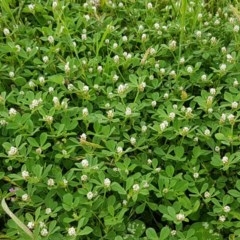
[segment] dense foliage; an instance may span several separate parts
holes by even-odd
[[[240,150],[240,111],[239,72],[240,66],[239,5],[232,6],[226,1],[154,1],[150,2],[142,0],[90,1],[25,1],[1,0],[0,35],[0,93],[0,174],[2,206],[0,210],[1,239],[50,239],[114,239],[187,240],[208,239],[240,239]]]

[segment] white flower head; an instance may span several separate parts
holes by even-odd
[[[83,108],[82,113],[82,114],[84,117],[88,116],[89,113],[87,108]]]
[[[210,198],[211,196],[211,195],[207,190],[204,194],[205,199],[206,198]]]
[[[8,152],[8,155],[9,157],[17,155],[18,151],[19,150],[15,147],[11,146]]]
[[[28,201],[29,199],[29,195],[27,194],[23,194],[22,197],[22,201]]]
[[[89,201],[90,200],[94,197],[93,191],[92,193],[91,191],[87,193],[87,197]]]
[[[47,185],[50,187],[54,186],[55,182],[54,179],[50,178],[49,180],[48,178]]]
[[[132,111],[130,107],[127,107],[125,113],[126,116],[130,116],[132,113]]]
[[[43,228],[40,233],[42,235],[40,236],[46,237],[48,234],[48,230],[45,228]]]
[[[123,152],[123,148],[120,146],[118,146],[117,149],[116,149],[118,154],[122,154]]]
[[[136,138],[135,137],[131,137],[130,139],[130,143],[133,145],[137,144],[136,143]]]
[[[22,174],[22,178],[26,180],[29,176],[29,172],[25,170],[23,172],[22,170],[21,176]]]
[[[30,4],[29,3],[28,8],[30,11],[34,11],[35,7],[35,4]]]
[[[89,165],[89,163],[87,159],[83,159],[81,162],[83,168],[87,168]]]
[[[180,213],[176,215],[176,219],[179,221],[184,221],[185,219],[185,215],[182,213]]]
[[[48,215],[52,213],[52,212],[51,208],[46,208],[45,213]]]
[[[105,178],[104,181],[104,185],[106,188],[110,187],[111,183],[111,180],[109,178]]]
[[[226,218],[224,215],[220,215],[222,216],[219,216],[219,221],[221,222],[225,222]]]
[[[14,108],[10,108],[9,111],[9,115],[10,117],[14,117],[17,113],[17,112]]]
[[[135,192],[137,192],[141,189],[140,188],[139,184],[134,184],[133,187],[133,191]]]
[[[81,180],[82,182],[86,182],[88,180],[88,176],[84,174],[84,175],[81,176]]]
[[[50,44],[54,43],[54,37],[52,36],[48,36],[48,39],[49,43],[52,43]]]
[[[145,125],[144,124],[141,128],[141,132],[144,133],[147,131],[147,126]]]
[[[223,207],[223,210],[225,213],[229,213],[231,210],[230,206],[227,205]]]
[[[12,71],[9,72],[9,77],[12,78],[15,76],[15,73]]]
[[[29,229],[33,229],[35,225],[34,222],[30,221],[31,222],[28,222],[27,226]]]
[[[5,28],[3,30],[4,35],[7,36],[10,34],[10,33],[9,29]]]
[[[42,59],[44,63],[47,63],[49,60],[48,56],[44,56]]]
[[[227,164],[229,160],[227,156],[223,156],[225,157],[222,157],[222,162],[223,164]]]
[[[68,235],[72,237],[72,236],[76,236],[76,229],[74,227],[70,227],[69,229],[68,227]]]

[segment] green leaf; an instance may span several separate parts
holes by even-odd
[[[149,240],[159,240],[159,239],[156,232],[153,228],[148,228],[146,231],[146,235],[148,239]]]
[[[48,80],[48,81],[53,82],[59,84],[63,84],[64,80],[64,76],[62,75],[53,75],[49,77]]]
[[[170,230],[169,227],[166,226],[162,228],[160,233],[160,237],[159,240],[163,240],[167,239],[170,234]]]
[[[44,145],[46,141],[48,136],[46,132],[42,132],[44,133],[41,133],[40,138],[40,145],[43,146]]]
[[[93,230],[91,227],[87,226],[82,230],[80,231],[79,235],[81,236],[90,234]]]
[[[117,182],[113,182],[111,185],[112,190],[117,192],[122,195],[123,195],[127,194],[126,190],[118,183]]]

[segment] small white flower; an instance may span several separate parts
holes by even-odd
[[[203,16],[202,12],[201,14],[200,12],[197,16],[198,20],[201,20]]]
[[[234,103],[233,101],[231,105],[232,109],[234,109],[238,108],[238,102],[235,101]]]
[[[81,33],[81,38],[83,41],[87,40],[87,35],[88,34],[84,33],[82,35]]]
[[[64,179],[63,178],[63,183],[64,187],[67,187],[68,183],[68,180]]]
[[[67,88],[68,88],[69,91],[73,91],[74,89],[74,85],[72,84],[68,84]]]
[[[147,37],[147,36],[144,32],[141,37],[142,41],[146,41]]]
[[[103,69],[102,66],[99,65],[97,68],[97,69],[99,73],[102,72]]]
[[[156,101],[152,101],[151,104],[152,107],[155,107],[157,103]]]
[[[88,180],[88,176],[86,175],[82,175],[81,177],[81,181],[84,182]]]
[[[130,107],[127,107],[125,113],[126,116],[130,116],[132,113],[132,111]]]
[[[114,117],[114,110],[108,110],[107,112],[107,116],[110,120],[111,119]]]
[[[117,55],[115,55],[113,59],[115,63],[119,63],[119,56]]]
[[[49,87],[48,91],[49,93],[53,93],[54,92],[54,88],[53,87]]]
[[[83,88],[83,92],[87,93],[89,91],[89,87],[86,85],[84,85]]]
[[[161,171],[161,167],[157,167],[156,169],[155,167],[155,172],[159,173]]]
[[[138,28],[139,31],[143,31],[144,29],[143,25],[139,25]]]
[[[54,43],[54,39],[53,36],[49,36],[48,39],[49,43],[52,43],[50,44]]]
[[[185,62],[185,58],[183,57],[181,57],[179,61],[181,63],[179,64],[184,64]]]
[[[87,193],[87,197],[89,201],[90,200],[94,197],[94,195],[91,191]]]
[[[227,68],[226,64],[221,64],[220,66],[220,70],[221,72],[225,72],[226,70],[226,66]]]
[[[141,82],[138,87],[139,91],[142,92],[143,92],[146,86],[146,83],[145,82]]]
[[[152,164],[152,160],[150,159],[147,160],[148,165],[151,165]]]
[[[224,222],[226,219],[227,218],[223,215],[221,215],[220,217],[219,215],[219,220],[220,222]]]
[[[4,35],[7,36],[10,34],[10,33],[9,29],[5,28],[3,30]]]
[[[54,0],[52,4],[52,8],[55,9],[56,8],[58,4],[57,0]]]
[[[221,50],[221,51],[224,55],[227,51],[226,47],[222,47]]]
[[[127,42],[128,41],[128,37],[127,36],[123,36],[122,38],[123,42]]]
[[[115,74],[114,74],[113,78],[112,78],[115,83],[119,78],[119,76]]]
[[[220,147],[218,146],[216,146],[215,149],[216,152],[220,152]]]
[[[172,230],[171,233],[172,236],[174,236],[178,233],[177,232],[176,230]]]
[[[201,38],[202,34],[202,32],[198,30],[197,32],[196,30],[196,36],[197,38]]]
[[[17,112],[14,108],[10,108],[9,111],[9,116],[12,117],[16,115],[17,113]]]
[[[44,56],[42,59],[44,63],[47,63],[49,60],[48,56]]]
[[[125,206],[126,206],[128,202],[126,201],[128,200],[123,200],[122,204]]]
[[[145,125],[144,124],[141,128],[141,132],[144,133],[147,131],[147,126]]]
[[[42,76],[41,75],[38,79],[41,84],[45,83],[45,78]]]
[[[189,128],[187,127],[183,127],[182,131],[182,135],[185,136],[188,134],[189,130]]]
[[[108,188],[108,186],[109,188],[111,184],[111,180],[109,178],[105,178],[104,181],[104,186]]]
[[[163,76],[164,75],[166,71],[163,67],[162,69],[161,67],[160,72]]]
[[[239,26],[237,25],[235,25],[233,29],[234,32],[238,33],[239,31]]]
[[[71,69],[70,70],[69,62],[67,62],[64,67],[65,72],[68,73],[69,73]]]
[[[28,222],[27,226],[29,229],[33,229],[35,225],[34,222],[30,221],[31,222]]]
[[[187,68],[187,72],[190,74],[193,73],[193,67],[192,66],[188,66]]]
[[[227,156],[223,156],[225,157],[222,157],[222,162],[223,164],[227,164],[229,160]]]
[[[173,121],[175,117],[175,113],[173,112],[172,111],[169,115],[170,120]]]
[[[29,3],[28,8],[30,11],[34,11],[35,7],[35,4],[30,4]]]
[[[155,23],[154,26],[154,27],[157,31],[160,27],[159,23]]]
[[[168,122],[167,121],[163,121],[159,126],[161,131],[164,131],[168,126]]]
[[[87,159],[83,159],[81,162],[83,168],[87,168],[89,165],[89,163]]]
[[[214,96],[215,94],[216,96],[216,89],[214,88],[210,88],[210,94]]]
[[[29,176],[29,172],[25,170],[23,172],[22,170],[22,174],[21,172],[23,179],[25,179],[26,180]]]
[[[235,79],[233,83],[233,86],[236,87],[240,84],[239,83],[238,80]]]
[[[45,213],[48,215],[52,213],[52,212],[51,208],[46,208]]]
[[[203,81],[206,81],[207,79],[207,75],[205,74],[204,73],[201,77],[202,82]]]
[[[8,155],[9,157],[14,156],[18,153],[18,149],[15,147],[11,146],[9,152],[8,150]]]
[[[199,138],[198,140],[198,137],[196,137],[192,140],[195,142],[198,142]]]
[[[117,147],[117,152],[118,154],[122,154],[123,152],[123,148],[120,146]]]
[[[176,215],[176,219],[179,221],[184,221],[185,219],[185,215],[182,213],[180,213]]]
[[[175,70],[171,70],[173,71],[170,71],[169,75],[173,78],[176,78],[176,74]]]
[[[148,188],[149,187],[149,183],[146,181],[144,181],[143,186],[143,188]]]
[[[9,71],[9,76],[10,78],[14,78],[15,74],[12,70],[10,73]]]
[[[171,40],[169,43],[169,48],[172,52],[173,51],[176,49],[177,43],[175,40]]]
[[[235,122],[235,116],[233,114],[229,114],[227,118],[228,118],[230,124],[234,124]]]
[[[211,195],[207,190],[204,194],[205,199],[206,198],[210,198],[211,196]]]
[[[147,9],[149,9],[149,10],[153,8],[153,6],[151,2],[150,1],[147,5]]]
[[[28,201],[29,197],[29,195],[27,194],[23,194],[22,197],[22,201]]]
[[[49,180],[48,178],[47,185],[50,187],[54,186],[55,182],[54,179],[50,178]]]
[[[134,184],[133,187],[133,191],[135,192],[137,192],[141,189],[140,188],[139,184]]]
[[[48,230],[45,228],[43,228],[40,233],[42,237],[43,236],[44,237],[48,235]]]
[[[88,116],[89,113],[87,108],[83,108],[82,113],[82,114],[84,117]]]
[[[197,172],[196,171],[193,175],[193,176],[195,179],[199,178],[199,173]]]
[[[204,135],[207,136],[211,136],[211,133],[209,129],[207,129],[204,131]]]
[[[231,208],[227,205],[223,207],[223,210],[225,213],[229,213],[231,210]]]
[[[165,98],[163,99],[168,99],[169,98],[169,94],[167,93],[165,93],[163,97]]]
[[[43,120],[47,122],[47,124],[50,124],[48,125],[52,124],[53,120],[53,117],[48,115],[47,115],[45,116],[44,116]]]
[[[83,132],[80,136],[80,142],[82,142],[86,141],[87,137],[88,136],[84,133]]]
[[[76,231],[74,227],[70,227],[69,229],[68,227],[68,235],[71,236],[76,236]]]
[[[118,46],[118,44],[116,43],[113,44],[113,49],[116,49]]]
[[[1,127],[2,126],[6,126],[8,123],[5,119],[1,119],[0,122]]]

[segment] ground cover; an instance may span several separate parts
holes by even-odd
[[[240,239],[240,166],[240,128],[239,57],[240,41],[239,30],[240,14],[238,1],[157,1],[132,0],[112,1],[69,1],[24,1],[2,0],[0,24],[0,93],[0,180],[1,186],[0,239],[87,239],[149,239],[155,240]]]

